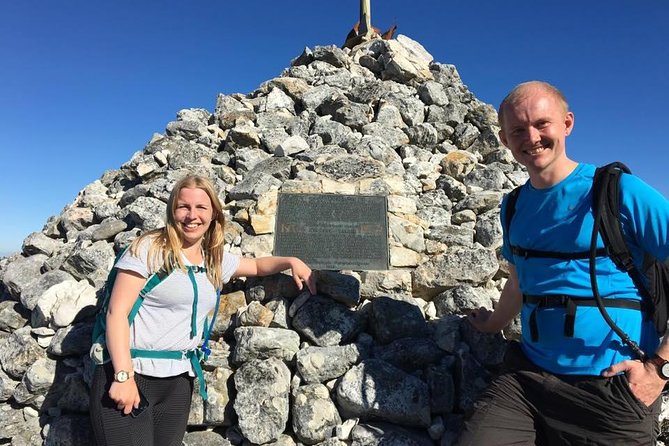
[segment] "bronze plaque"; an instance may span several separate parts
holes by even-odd
[[[385,196],[322,194],[293,194],[281,193],[278,198],[274,245],[274,256],[297,256],[314,269],[329,270],[388,270],[388,234],[387,201]]]

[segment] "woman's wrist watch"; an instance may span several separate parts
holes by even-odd
[[[669,380],[669,361],[668,361],[656,354],[647,361],[656,366],[656,370],[658,374],[661,378],[665,380]]]
[[[117,372],[114,375],[114,379],[116,382],[123,383],[134,376],[134,372],[132,371],[129,372],[127,371],[122,370]]]

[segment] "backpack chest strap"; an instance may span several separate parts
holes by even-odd
[[[537,311],[544,308],[565,308],[564,337],[574,337],[574,329],[577,306],[590,307],[598,307],[594,298],[587,298],[564,295],[533,295],[523,294],[523,304],[534,305],[529,319],[530,327],[530,331],[532,342],[538,342],[539,336],[537,317]],[[604,305],[609,308],[622,308],[640,311],[643,309],[642,302],[637,300],[618,298],[609,298],[603,300]]]

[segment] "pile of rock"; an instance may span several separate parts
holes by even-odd
[[[267,81],[250,94],[219,95],[213,114],[203,109],[184,110],[127,163],[84,188],[59,216],[51,217],[42,231],[26,237],[21,253],[0,262],[2,293],[0,312],[0,441],[18,445],[91,445],[88,417],[88,388],[92,367],[88,355],[93,317],[101,287],[119,249],[143,231],[162,226],[168,192],[175,181],[191,171],[213,178],[222,193],[228,217],[226,240],[229,251],[255,257],[271,254],[278,192],[382,195],[387,196],[391,269],[387,271],[320,272],[318,296],[300,295],[288,275],[232,283],[226,291],[208,367],[209,401],[194,396],[186,444],[359,445],[388,444],[417,445],[450,444],[461,423],[461,418],[500,362],[505,343],[501,335],[480,335],[461,316],[471,308],[491,307],[498,298],[506,273],[498,260],[501,241],[498,206],[504,192],[525,181],[526,175],[497,140],[496,110],[476,99],[462,82],[454,66],[436,63],[420,44],[402,35],[392,41],[374,40],[346,51],[333,46],[306,49],[281,76]]]

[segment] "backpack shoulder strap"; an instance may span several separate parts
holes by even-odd
[[[620,177],[623,172],[630,173],[629,169],[623,164],[615,162],[596,169],[592,189],[593,229],[591,239],[589,266],[590,280],[594,298],[601,314],[609,326],[621,339],[643,362],[646,358],[646,354],[610,317],[598,290],[597,278],[595,265],[597,234],[601,236],[609,255],[615,264],[629,274],[645,300],[647,294],[640,273],[633,263],[632,256],[624,239],[619,219],[620,183]]]
[[[618,267],[628,272],[634,267],[632,255],[625,241],[619,217],[620,213],[620,178],[622,173],[630,173],[629,169],[622,163],[614,162],[601,167],[597,168],[593,182],[592,194],[593,202],[593,209],[601,209],[601,219],[599,231],[609,256]]]
[[[520,192],[522,185],[513,189],[508,195],[505,211],[504,228],[507,234],[509,234],[512,220],[515,210],[516,205]]]

